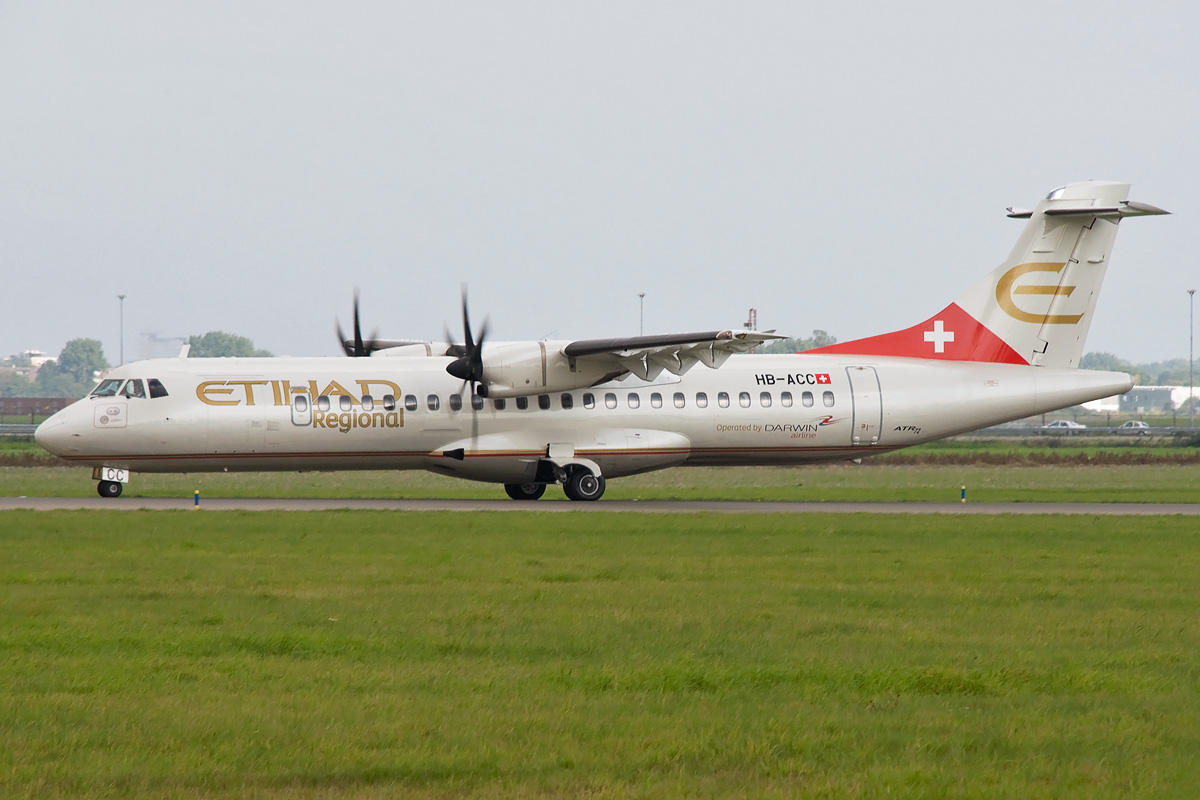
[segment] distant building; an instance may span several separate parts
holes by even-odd
[[[35,350],[29,350],[9,357],[0,362],[0,369],[3,373],[20,375],[30,380],[34,380],[40,367],[46,363],[54,360],[41,351]]]
[[[1185,386],[1135,386],[1129,393],[1117,396],[1119,401],[1119,411],[1126,413],[1150,414],[1170,412],[1180,408],[1188,400],[1189,388]],[[1200,396],[1200,388],[1192,388],[1192,396]]]
[[[30,350],[23,353],[22,357],[28,360],[34,368],[38,368],[47,362],[54,360],[41,351],[34,350]]]
[[[1120,410],[1120,401],[1123,395],[1114,395],[1109,397],[1083,403],[1082,407],[1092,412],[1099,413],[1118,413]]]
[[[1136,386],[1124,395],[1115,395],[1082,404],[1083,408],[1096,413],[1161,414],[1176,410],[1185,404],[1188,397],[1188,386]],[[1193,387],[1193,395],[1200,398],[1200,386]]]

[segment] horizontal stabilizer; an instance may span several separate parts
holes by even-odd
[[[1171,213],[1151,205],[1132,201],[1123,201],[1118,205],[1099,207],[1095,206],[1063,207],[1048,208],[1044,210],[1044,215],[1052,217],[1122,217],[1133,216],[1166,215]]]

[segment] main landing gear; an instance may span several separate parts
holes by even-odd
[[[606,486],[605,479],[583,466],[576,465],[569,468],[562,480],[565,496],[572,501],[594,501],[600,499],[604,493]],[[535,482],[533,483],[505,484],[505,490],[510,498],[520,501],[533,501],[542,497],[546,489],[547,483]]]
[[[581,467],[575,467],[568,474],[564,486],[564,492],[569,499],[575,501],[594,501],[600,499],[606,489],[606,483],[604,477],[593,474],[589,469]]]
[[[97,487],[98,493],[101,497],[108,498],[115,498],[121,495],[123,488],[123,484],[113,481],[102,481],[98,482]]]
[[[546,484],[542,483],[525,483],[521,484],[505,484],[505,490],[509,497],[514,500],[523,501],[531,501],[539,499],[545,492],[546,488]]]

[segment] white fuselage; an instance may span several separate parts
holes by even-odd
[[[1127,391],[1133,382],[1126,374],[987,363],[950,362],[906,358],[797,355],[734,355],[718,369],[698,368],[651,383],[630,379],[572,391],[499,401],[472,398],[462,382],[446,373],[446,357],[380,358],[160,359],[129,364],[110,371],[108,378],[157,379],[168,393],[160,397],[88,397],[53,416],[38,429],[37,439],[47,449],[74,463],[149,472],[250,470],[427,469],[475,480],[511,483],[535,480],[539,462],[555,449],[596,463],[608,478],[679,465],[778,465],[856,458],[929,441]],[[452,406],[452,396],[461,396],[461,408]]]

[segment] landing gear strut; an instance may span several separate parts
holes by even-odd
[[[519,484],[505,484],[505,490],[509,497],[514,500],[523,501],[533,501],[539,499],[544,493],[546,489],[546,484],[542,483],[523,483]]]
[[[575,501],[594,501],[600,499],[606,488],[605,478],[596,475],[586,468],[577,466],[571,469],[564,484],[564,492],[569,499]]]
[[[100,496],[106,498],[115,498],[120,496],[124,487],[120,482],[102,480],[98,482],[97,489]]]

